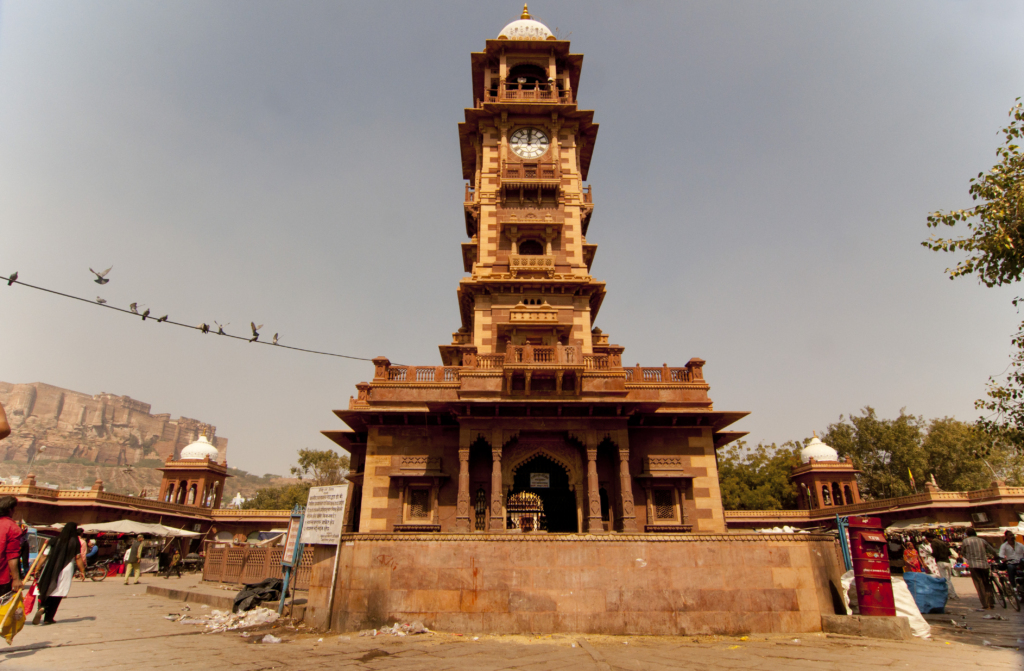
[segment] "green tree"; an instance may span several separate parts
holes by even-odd
[[[995,477],[991,465],[985,459],[1003,451],[992,449],[993,437],[975,425],[947,417],[930,421],[922,444],[928,477],[934,475],[936,483],[941,489],[949,491],[966,491],[986,488]]]
[[[718,453],[718,463],[719,479],[724,508],[728,510],[768,510],[795,509],[797,505],[797,488],[788,479],[791,468],[799,463],[799,452],[803,444],[791,441],[785,443],[781,446],[760,444],[756,448],[748,449],[745,441],[740,440],[730,445]]]
[[[339,455],[333,450],[317,450],[303,449],[299,450],[298,465],[291,468],[291,473],[301,480],[309,479],[312,486],[324,486],[341,484],[348,471],[350,461],[348,457]]]
[[[838,422],[829,426],[822,440],[834,448],[842,458],[850,455],[856,467],[862,471],[859,481],[859,488],[864,498],[886,498],[905,495],[912,493],[908,471],[913,473],[917,485],[922,486],[926,478],[927,462],[922,446],[925,426],[923,418],[905,414],[902,408],[899,417],[893,420],[880,419],[873,408],[865,407],[861,416],[840,417]]]
[[[301,481],[297,484],[260,488],[253,497],[243,504],[242,509],[270,509],[277,510],[290,509],[297,505],[305,506],[310,487],[342,484],[350,464],[349,457],[338,455],[334,450],[319,450],[301,449],[298,454],[298,465],[291,468],[291,473]],[[266,474],[264,478],[278,477],[271,474]]]
[[[242,509],[291,510],[295,505],[306,506],[310,487],[310,483],[300,483],[296,484],[258,489],[255,495],[242,504]]]
[[[952,279],[976,274],[981,283],[990,288],[1019,282],[1024,272],[1024,158],[1017,143],[1024,134],[1024,107],[1018,98],[1009,112],[1011,122],[1001,130],[1004,142],[996,151],[999,162],[987,173],[980,173],[970,180],[969,194],[978,204],[970,208],[947,212],[937,211],[928,216],[927,224],[931,228],[950,227],[966,233],[958,237],[942,238],[934,235],[921,244],[932,250],[952,253],[967,252],[967,258],[946,271]],[[976,401],[976,407],[990,413],[978,421],[980,427],[1004,443],[1017,444],[1016,457],[1021,457],[1020,446],[1024,444],[1024,322],[1011,341],[1014,349],[1006,378],[989,377],[986,398]],[[1017,305],[1021,298],[1012,301]]]
[[[1016,143],[1024,133],[1024,108],[1017,97],[1017,104],[1008,112],[1012,122],[1001,131],[1005,141],[996,153],[1000,160],[987,174],[981,173],[970,181],[969,194],[978,204],[970,208],[946,212],[937,211],[928,216],[928,228],[943,226],[956,228],[963,223],[969,234],[951,238],[933,236],[921,244],[932,250],[946,252],[967,252],[969,257],[947,271],[951,279],[976,274],[981,282],[990,288],[1019,281],[1024,270],[1024,160]]]

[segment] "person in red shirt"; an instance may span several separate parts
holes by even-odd
[[[13,512],[17,504],[17,499],[12,496],[2,496],[0,500],[0,595],[22,589],[22,583],[19,567],[22,529],[12,518]]]

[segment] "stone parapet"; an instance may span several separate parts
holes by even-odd
[[[552,534],[362,534],[343,535],[332,629],[345,631],[373,627],[391,621],[421,620],[430,628],[445,631],[485,631],[496,634],[568,632],[635,635],[743,634],[759,632],[793,633],[821,631],[821,616],[834,613],[831,591],[839,586],[840,564],[834,537],[824,534],[791,535],[719,534],[615,534],[599,536]],[[313,559],[307,625],[324,625],[334,556],[333,548],[318,549]]]

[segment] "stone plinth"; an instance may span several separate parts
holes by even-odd
[[[340,632],[379,626],[386,622],[422,620],[431,629],[458,632],[486,632],[494,634],[566,632],[643,635],[789,633],[821,631],[822,615],[834,613],[830,584],[838,585],[841,571],[833,537],[825,535],[662,535],[618,534],[605,536],[502,534],[362,534],[344,535],[332,627]],[[333,548],[317,547],[311,581],[307,624],[324,627],[334,555]]]

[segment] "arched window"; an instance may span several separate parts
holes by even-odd
[[[823,501],[825,506],[831,506],[832,502],[830,492],[827,484],[822,486],[822,495]]]
[[[602,521],[606,522],[610,520],[610,509],[608,493],[604,487],[599,488],[599,493]]]
[[[177,503],[183,505],[184,505],[186,501],[187,491],[187,481],[184,480],[179,483],[178,488]]]
[[[174,499],[174,484],[170,483],[167,490],[165,494],[164,501],[167,502],[172,502]]]
[[[845,500],[848,505],[855,503],[852,494],[850,487],[847,484],[844,488]]]
[[[840,506],[844,504],[842,492],[838,483],[832,483],[833,500],[835,505]]]
[[[543,255],[545,250],[544,245],[539,241],[531,239],[527,239],[519,243],[519,255]]]
[[[217,501],[218,487],[219,483],[215,482],[210,488],[209,507],[214,507]]]
[[[197,490],[197,486],[194,484],[192,484],[188,491],[187,505],[194,505],[196,501]]]
[[[511,68],[506,79],[507,88],[511,89],[534,90],[539,83],[546,83],[548,79],[548,72],[543,68],[539,66],[530,64],[520,64]]]

